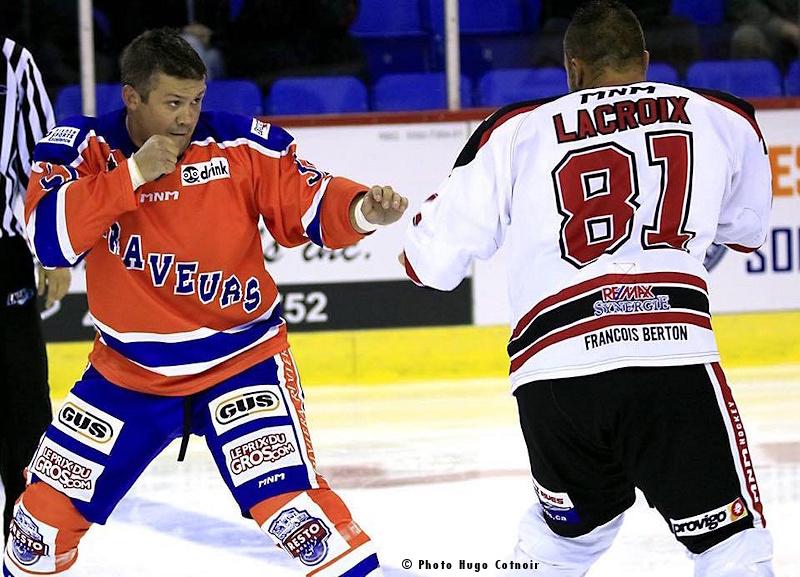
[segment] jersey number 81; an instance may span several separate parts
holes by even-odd
[[[639,194],[635,154],[614,142],[575,150],[568,153],[552,172],[558,210],[563,217],[560,236],[562,258],[579,268],[588,265],[606,253],[611,254],[630,238],[635,211],[639,206],[636,200]],[[692,156],[692,135],[688,132],[672,130],[645,134],[649,164],[661,171],[660,195],[654,222],[642,228],[641,241],[643,249],[670,249],[687,250],[687,244],[696,234],[686,229],[691,196]]]

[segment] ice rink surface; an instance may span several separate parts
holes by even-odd
[[[356,519],[375,541],[387,576],[474,575],[475,569],[459,569],[459,562],[488,564],[479,574],[492,574],[497,559],[506,559],[514,544],[518,520],[534,498],[514,402],[505,379],[350,387],[306,385],[306,406],[320,469],[348,503]],[[173,444],[148,469],[105,526],[94,526],[83,540],[78,564],[67,575],[71,577],[241,577],[302,575],[284,553],[272,546],[252,521],[241,518],[200,438],[192,437],[186,462],[177,463],[178,444]],[[728,371],[728,377],[745,423],[764,504],[764,513],[775,540],[775,573],[781,577],[800,577],[800,550],[796,525],[800,513],[800,370],[799,366]],[[589,577],[676,577],[692,575],[692,565],[660,516],[639,497],[612,548],[589,573]],[[401,568],[407,558],[413,563],[411,571]],[[451,568],[434,568],[449,562]]]

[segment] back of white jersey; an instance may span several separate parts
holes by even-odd
[[[692,364],[719,360],[710,322],[704,254],[713,241],[741,250],[754,250],[764,242],[771,203],[771,181],[766,147],[749,104],[724,93],[694,91],[666,84],[644,83],[580,91],[555,99],[516,104],[500,110],[482,124],[463,150],[452,173],[414,219],[406,238],[405,250],[408,274],[416,283],[447,291],[455,287],[467,273],[473,258],[489,258],[504,242],[510,244],[508,278],[513,333],[508,347],[514,385],[534,380],[582,375],[625,366]]]

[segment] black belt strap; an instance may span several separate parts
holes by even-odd
[[[184,406],[183,417],[183,426],[181,442],[178,458],[178,462],[184,461],[188,446],[189,438],[191,431],[192,409],[191,397],[189,396],[184,398],[183,408]]]

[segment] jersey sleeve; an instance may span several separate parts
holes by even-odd
[[[127,163],[123,163],[108,172],[96,134],[78,118],[76,122],[54,128],[36,145],[25,204],[26,228],[37,258],[46,268],[74,266],[97,243],[101,236],[120,215],[138,207]]]
[[[723,197],[716,234],[715,242],[726,245],[735,250],[746,252],[754,251],[763,244],[767,236],[772,202],[771,173],[767,150],[760,132],[741,122],[742,127],[741,136],[741,153],[733,177],[731,185]]]
[[[324,248],[335,249],[351,245],[364,237],[353,228],[350,219],[350,205],[357,196],[367,191],[368,187],[343,177],[333,176],[319,169],[298,155],[296,143],[291,135],[282,128],[253,119],[249,138],[251,142],[250,151],[252,161],[256,203],[270,233],[279,244],[289,247],[297,246],[310,241]]]
[[[502,245],[507,227],[510,223],[511,175],[511,158],[512,138],[517,119],[496,127],[491,117],[477,129],[461,153],[451,174],[423,204],[419,213],[414,216],[406,232],[404,244],[404,253],[406,272],[410,279],[419,285],[446,291],[455,289],[469,272],[471,264],[475,258],[488,259]]]

